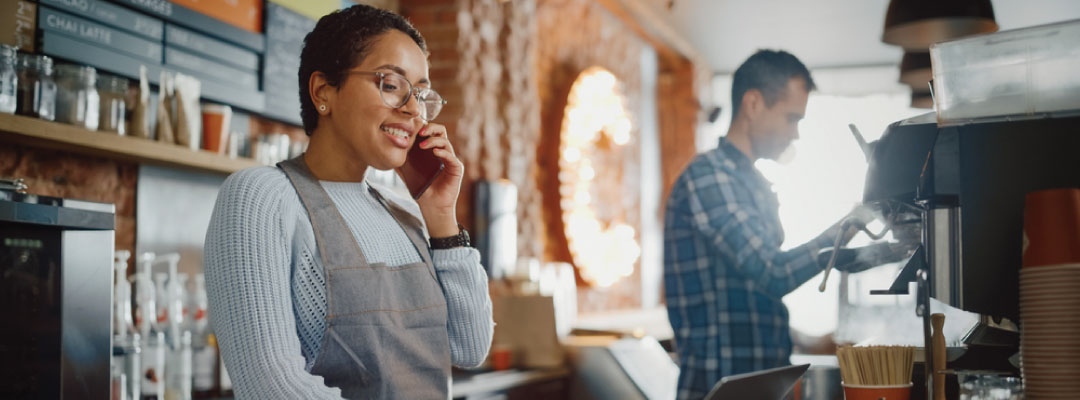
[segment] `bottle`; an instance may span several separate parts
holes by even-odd
[[[16,72],[16,64],[17,52],[14,47],[4,44],[0,44],[0,112],[11,114],[15,113],[17,106],[17,98],[18,76]]]
[[[130,400],[126,391],[127,383],[128,378],[123,369],[123,365],[120,363],[116,363],[117,357],[115,352],[113,358],[114,361],[111,365],[110,373],[111,379],[111,387],[110,391],[112,400]]]
[[[203,273],[197,273],[195,277],[195,287],[189,307],[192,311],[191,325],[192,335],[192,369],[194,398],[211,398],[215,396],[217,368],[218,361],[217,356],[216,341],[210,331],[207,312],[208,301],[205,286],[205,277]]]
[[[125,250],[117,250],[114,257],[115,281],[114,314],[113,334],[117,341],[121,342],[125,342],[130,334],[135,334],[135,327],[132,314],[131,293],[131,285],[127,279],[127,264],[132,252]]]
[[[135,332],[121,341],[114,342],[112,363],[113,379],[113,399],[119,399],[136,400],[140,398],[141,374],[142,372],[140,368],[141,360],[140,335]]]
[[[156,290],[153,281],[151,280],[152,266],[155,255],[153,252],[142,253],[140,260],[140,268],[135,275],[136,303],[135,324],[139,333],[145,340],[149,340],[150,334],[157,322]]]
[[[181,280],[178,273],[178,264],[180,260],[180,255],[176,253],[169,253],[158,257],[160,261],[168,263],[167,276],[168,280],[164,288],[164,296],[166,308],[164,326],[170,347],[176,349],[180,344],[181,337],[184,320],[183,319],[183,288]],[[162,309],[162,305],[158,305],[158,310]],[[159,322],[161,322],[161,315],[159,315]],[[159,295],[159,299],[163,298]]]
[[[17,72],[18,76],[18,103],[16,111],[17,114],[29,116],[51,121],[55,120],[55,105],[57,89],[54,77],[53,61],[49,56],[21,53],[18,56]]]
[[[67,64],[61,64],[56,67],[57,73],[57,82],[58,90],[56,104],[56,120],[83,127],[89,130],[97,130],[99,124],[100,110],[100,98],[96,87],[97,73],[93,67]]]
[[[140,373],[142,372],[141,367],[142,350],[140,336],[137,332],[129,337],[126,346],[123,346],[124,358],[124,369],[127,376],[127,388],[128,398],[132,400],[139,399],[141,392],[141,382]]]
[[[187,331],[191,331],[193,322],[191,312],[192,312],[189,306],[190,300],[190,293],[188,289],[189,275],[186,273],[179,273],[177,274],[179,281],[179,300],[181,311],[181,329]]]
[[[165,345],[165,338],[156,321],[156,289],[151,279],[152,267],[155,257],[154,253],[148,252],[142,254],[140,258],[140,270],[135,274],[136,302],[136,315],[135,324],[143,341],[139,358],[138,372],[131,380],[139,380],[139,398],[144,400],[153,399],[160,399],[164,393]]]
[[[134,400],[133,396],[139,392],[129,392],[130,385],[129,381],[137,376],[126,369],[129,359],[137,352],[130,348],[132,340],[136,335],[134,321],[132,317],[131,292],[131,286],[127,279],[127,264],[131,251],[117,250],[114,255],[115,283],[113,309],[113,353],[111,368],[113,380],[112,399]]]
[[[119,76],[107,75],[102,74],[97,81],[97,88],[99,93],[100,103],[99,130],[103,131],[112,132],[122,136],[126,135],[126,101],[129,84],[128,80]]]
[[[166,368],[167,375],[165,397],[166,400],[191,400],[192,396],[192,341],[191,332],[185,330],[176,341],[177,342],[171,349],[169,353],[168,364]]]
[[[204,273],[197,273],[195,276],[195,287],[194,291],[190,297],[190,302],[189,307],[192,311],[191,315],[192,329],[195,335],[207,333],[209,328],[208,319],[208,299],[205,287],[205,277]]]
[[[155,325],[163,332],[167,332],[168,328],[169,317],[168,313],[169,309],[168,293],[167,288],[168,272],[158,272],[153,275],[155,291]]]
[[[141,383],[141,394],[140,398],[143,400],[159,400],[164,398],[165,392],[165,382],[167,374],[166,361],[166,351],[168,347],[166,341],[164,332],[154,331],[149,337],[142,351],[141,362],[142,371],[140,375]]]

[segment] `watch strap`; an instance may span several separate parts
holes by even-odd
[[[432,249],[450,249],[460,247],[467,247],[471,246],[470,238],[466,229],[460,224],[458,224],[459,229],[459,233],[450,237],[436,238],[429,238],[429,244]]]

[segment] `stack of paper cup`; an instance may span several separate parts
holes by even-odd
[[[1080,189],[1061,189],[1029,193],[1026,199],[1025,212],[1025,248],[1023,267],[1020,271],[1021,366],[1027,398],[1035,399],[1075,399],[1080,392]]]

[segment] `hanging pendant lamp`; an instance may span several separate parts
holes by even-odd
[[[901,71],[900,73],[899,82],[906,84],[914,88],[922,88],[924,89],[928,87],[928,83],[932,78],[931,60],[929,52],[917,52],[909,51],[904,53],[900,67]]]
[[[888,8],[882,42],[900,46],[907,50],[927,51],[932,43],[976,34],[996,32],[998,28],[990,0],[891,0]]]
[[[914,85],[910,85],[911,93],[911,101],[910,108],[934,109],[933,98],[928,80],[927,82],[923,82],[920,84]]]
[[[934,109],[932,96],[928,93],[917,93],[913,91],[911,95],[911,108]]]

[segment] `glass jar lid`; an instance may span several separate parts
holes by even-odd
[[[97,73],[95,68],[87,66],[72,64],[60,64],[56,66],[57,75],[59,78],[76,80],[86,85],[91,86],[95,84],[97,76]]]
[[[17,50],[15,47],[5,44],[0,44],[0,59],[10,60],[14,60],[16,56]]]
[[[101,74],[97,80],[97,89],[114,93],[126,93],[129,87],[129,80],[125,78],[118,76],[106,74]]]
[[[43,55],[23,53],[18,53],[18,67],[21,69],[35,70],[47,76],[53,74],[53,58]]]

